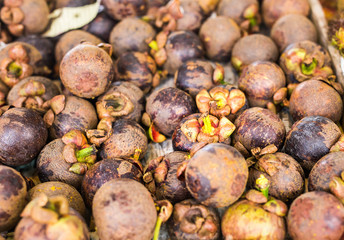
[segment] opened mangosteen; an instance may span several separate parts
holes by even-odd
[[[153,200],[148,190],[140,183],[131,179],[113,179],[102,186],[95,195],[92,208],[98,234],[101,239],[118,239],[123,240],[131,238],[134,239],[152,239],[154,229],[157,219],[157,214]]]
[[[105,12],[100,12],[92,22],[83,27],[83,31],[84,30],[102,39],[103,41],[108,42],[110,35],[111,30],[112,30],[116,23],[113,19],[108,16]]]
[[[309,4],[307,0],[264,0],[262,6],[262,12],[263,18],[265,25],[271,28],[276,21],[283,16],[289,14],[298,14],[303,15],[307,17],[309,13],[310,8]]]
[[[271,62],[265,61],[257,61],[247,66],[243,71],[238,81],[238,85],[240,90],[244,91],[248,99],[250,106],[255,107],[266,107],[272,110],[275,108],[275,105],[282,103],[286,101],[287,94],[286,81],[284,73],[280,67],[276,64]]]
[[[256,107],[245,110],[235,121],[236,130],[233,135],[234,147],[238,149],[245,157],[249,156],[251,151],[254,149],[257,150],[257,149],[262,150],[270,145],[275,145],[276,149],[280,149],[283,145],[286,132],[285,127],[281,119],[275,114],[269,110],[257,107]]]
[[[278,19],[273,26],[270,33],[270,37],[274,40],[281,53],[288,46],[293,43],[302,42],[300,41],[308,40],[313,42],[317,42],[317,34],[316,29],[313,23],[306,17],[302,15],[298,14],[288,14]]]
[[[344,230],[343,222],[344,216],[344,209],[343,205],[336,197],[329,193],[320,191],[314,191],[305,193],[297,198],[290,207],[287,218],[288,232],[293,239],[310,239],[308,238],[317,239],[339,239],[342,237]]]
[[[293,91],[290,98],[290,104],[289,109],[294,121],[297,121],[305,117],[319,115],[328,118],[335,122],[339,122],[342,116],[343,110],[343,105],[342,96],[330,85],[322,81],[317,80],[313,79],[315,80],[310,80],[300,83]]]
[[[113,179],[123,178],[127,178],[135,180],[141,182],[142,180],[142,170],[138,164],[133,160],[126,160],[118,158],[112,159],[106,159],[96,163],[89,171],[87,171],[83,179],[81,191],[88,206],[91,207],[92,205],[93,199],[98,189],[106,183]]]
[[[239,40],[241,36],[240,30],[237,24],[231,18],[224,16],[219,16],[214,18],[208,18],[202,25],[199,34],[201,41],[202,41],[208,58],[215,61],[225,61],[229,60],[233,46],[234,46],[235,42]]]
[[[0,165],[0,221],[0,232],[6,231],[10,231],[16,225],[20,218],[20,214],[24,207],[26,203],[27,187],[26,183],[24,179],[19,172],[11,168],[6,166]]]
[[[115,26],[112,30],[110,36],[109,41],[113,47],[114,55],[119,56],[123,53],[129,51],[148,52],[149,48],[148,43],[155,37],[156,33],[153,27],[148,23],[140,19],[136,18],[125,18],[117,24]]]
[[[285,152],[291,156],[300,163],[304,170],[306,174],[308,173],[319,159],[330,152],[331,147],[340,139],[341,132],[338,126],[331,120],[327,118],[320,116],[310,116],[302,119],[294,124],[288,134],[286,138],[285,145]]]
[[[124,19],[128,17],[132,17],[141,16],[145,14],[148,8],[148,0],[133,0],[129,1],[125,0],[103,0],[102,4],[103,2],[105,9],[106,13],[114,19],[116,20],[120,20]]]
[[[68,200],[63,196],[55,196],[49,197],[43,193],[31,201],[25,208],[21,214],[22,219],[21,220],[16,227],[13,238],[26,240],[35,239],[65,239],[86,240],[90,239],[87,226],[83,218],[73,209],[69,207]]]
[[[172,240],[190,240],[195,239],[214,240],[219,239],[220,235],[220,220],[217,212],[215,209],[198,203],[195,200],[190,199],[177,203],[174,207],[173,214],[171,218],[168,223],[168,229],[169,235]]]
[[[154,129],[151,128],[152,141],[156,141],[155,136],[157,132],[167,136],[171,136],[181,120],[185,117],[195,112],[196,110],[196,106],[191,96],[180,89],[170,87],[153,92],[147,99],[146,108],[146,112],[150,120],[150,125],[154,125]]]
[[[262,34],[253,34],[244,37],[237,41],[234,46],[232,51],[231,60],[232,65],[240,72],[248,65],[256,61],[267,61],[274,62],[278,59],[279,53],[278,49],[276,45],[272,40],[272,39]]]
[[[4,5],[1,9],[1,20],[6,24],[8,29],[12,35],[17,36],[32,34],[37,34],[43,32],[46,28],[49,22],[49,9],[46,0],[13,0],[11,1],[4,1]]]
[[[39,153],[46,143],[48,135],[47,129],[41,116],[34,110],[23,108],[11,108],[1,115],[0,120],[0,162],[10,166],[18,166],[26,164],[32,161]]]
[[[248,177],[248,168],[244,157],[234,148],[228,145],[219,143],[212,143],[202,148],[195,153],[186,166],[185,177],[187,187],[192,196],[199,202],[207,206],[218,207],[224,207],[236,202],[243,193],[245,189]],[[215,172],[214,169],[218,169]]]
[[[121,54],[115,63],[115,77],[116,81],[124,81],[133,83],[141,89],[145,94],[148,93],[152,86],[160,84],[158,83],[160,82],[154,83],[156,77],[157,71],[156,65],[154,61],[147,53],[135,52],[128,52]]]

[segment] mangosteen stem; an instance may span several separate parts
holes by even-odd
[[[154,235],[153,240],[158,240],[159,238],[160,229],[163,221],[162,218],[161,218],[158,216],[154,232]]]
[[[301,70],[303,74],[308,75],[312,75],[314,72],[316,68],[317,64],[317,60],[314,58],[313,58],[311,63],[307,63],[303,62],[301,65]]]
[[[256,181],[256,188],[262,192],[267,199],[268,199],[269,182],[269,181],[262,173],[259,178]]]
[[[85,159],[90,156],[96,153],[97,151],[97,150],[93,144],[92,146],[79,150],[76,153],[76,155],[78,162],[85,162]]]
[[[8,74],[13,76],[18,77],[22,74],[22,67],[18,64],[15,62],[11,62],[13,63],[10,63],[8,67],[8,72],[9,70]]]
[[[212,130],[211,120],[210,119],[209,115],[207,115],[207,116],[203,118],[204,125],[203,128],[203,133],[207,134],[211,134]]]

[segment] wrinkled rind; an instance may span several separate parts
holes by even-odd
[[[294,124],[286,137],[285,146],[285,152],[291,156],[300,163],[303,168],[305,172],[309,172],[318,160],[325,155],[328,154],[332,145],[337,142],[341,134],[341,132],[337,125],[334,122],[327,118],[319,116],[310,116],[302,119]]]
[[[196,152],[196,154],[190,159],[185,172],[185,176],[187,187],[193,197],[198,201],[205,205],[215,207],[225,207],[235,202],[243,193],[245,189],[248,177],[248,168],[244,157],[234,148],[228,145],[219,143],[214,143],[208,145]]]
[[[12,166],[19,166],[31,162],[39,153],[46,143],[48,136],[48,132],[41,116],[34,110],[23,108],[12,108],[5,112],[0,118],[0,162]]]
[[[291,237],[296,240],[307,239],[311,238],[316,240],[325,239],[340,239],[344,231],[344,227],[343,223],[344,219],[344,208],[341,202],[333,195],[322,191],[317,191],[313,192],[308,192],[298,197],[292,204],[289,210],[287,219],[288,231]]]
[[[196,105],[194,101],[190,95],[179,89],[170,87],[152,93],[147,99],[146,107],[146,111],[150,116],[152,121],[160,133],[164,134],[166,136],[171,136],[178,125],[183,118],[195,112],[196,112]]]

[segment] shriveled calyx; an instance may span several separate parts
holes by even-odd
[[[96,146],[88,144],[88,142],[84,134],[79,130],[71,130],[62,137],[62,141],[65,145],[63,149],[63,157],[65,161],[72,164],[68,171],[81,175],[85,174],[87,170],[91,168],[95,162],[97,157],[96,153],[97,151]]]
[[[9,49],[8,53],[8,57],[5,57],[0,63],[0,78],[7,86],[12,87],[24,78],[28,77],[32,75],[34,71],[33,67],[29,63],[30,59],[29,55],[27,51],[22,44],[17,44]]]
[[[19,97],[12,105],[16,107],[23,107],[31,109],[33,109],[39,112],[44,113],[47,111],[47,104],[44,105],[44,101],[41,96],[45,94],[46,90],[45,85],[35,80],[31,80],[26,83],[19,89],[19,94],[18,92]]]
[[[1,19],[7,26],[9,31],[15,36],[20,36],[22,35],[24,30],[24,26],[22,23],[25,17],[24,13],[20,8],[23,2],[23,0],[4,0],[4,5],[1,9],[0,13]]]
[[[251,4],[245,9],[242,16],[245,20],[240,24],[240,28],[241,28],[245,35],[249,34],[247,33],[259,32],[259,26],[261,22],[261,17],[259,13],[259,6],[256,4]]]

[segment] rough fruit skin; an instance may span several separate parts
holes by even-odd
[[[111,58],[107,52],[94,45],[81,44],[69,51],[63,58],[60,67],[60,77],[63,84],[69,91],[77,96],[85,98],[94,98],[104,93],[110,85],[114,77],[114,66]]]
[[[96,226],[100,239],[125,240],[129,239],[136,240],[148,240],[152,239],[157,216],[154,202],[148,190],[140,183],[134,180],[128,179],[115,179],[106,183],[99,189],[95,195],[92,208]]]
[[[219,143],[214,143],[208,145],[196,152],[196,154],[190,159],[185,172],[185,176],[187,187],[193,197],[198,201],[207,206],[218,207],[225,207],[235,202],[241,196],[245,189],[248,177],[248,168],[244,157],[234,148],[228,145]]]
[[[313,192],[308,192],[298,197],[292,204],[289,210],[287,219],[288,231],[293,240],[310,239],[320,240],[325,239],[333,240],[341,239],[342,235],[344,232],[344,208],[341,202],[333,195],[322,191],[317,191]]]

